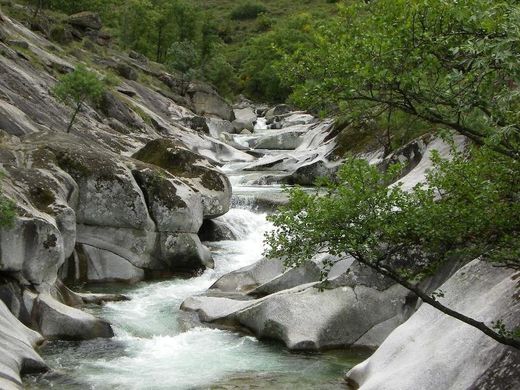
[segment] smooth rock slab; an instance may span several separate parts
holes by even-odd
[[[226,292],[240,292],[245,293],[253,290],[263,284],[268,282],[282,274],[284,271],[284,267],[281,260],[271,260],[265,258],[253,264],[227,274],[218,279],[210,288]]]
[[[476,329],[442,313],[428,305],[423,304],[411,318],[393,332],[370,358],[353,368],[347,375],[347,380],[353,388],[364,390],[399,390],[476,389],[520,389],[520,352],[500,344]],[[520,302],[515,297],[518,280],[513,279],[513,270],[494,267],[490,264],[475,260],[461,269],[440,288],[444,293],[444,298],[438,298],[447,306],[485,323],[490,325],[493,321],[502,320],[507,328],[517,327],[520,322]]]
[[[255,304],[229,316],[245,327],[253,331],[257,337],[280,340],[291,350],[317,350],[340,347],[348,347],[353,345],[375,326],[403,312],[406,292],[399,286],[394,286],[382,292],[369,287],[361,286],[353,288],[344,287],[321,291],[314,286],[303,285],[268,296],[260,300]]]
[[[91,282],[122,282],[133,283],[144,279],[145,273],[143,269],[134,266],[127,260],[111,252],[86,245],[81,245],[81,248],[87,260],[87,280]]]
[[[8,309],[2,301],[0,301],[0,389],[7,390],[13,389],[18,390],[23,389],[23,385],[21,379],[21,375],[24,374],[46,371],[47,367],[41,357],[35,352],[34,347],[43,341],[41,335],[22,324]]]
[[[32,313],[43,336],[49,339],[74,340],[86,340],[100,337],[105,338],[109,338],[115,336],[111,327],[107,322],[96,318],[90,314],[65,305],[57,301],[49,295],[45,294],[41,294],[35,299]]]

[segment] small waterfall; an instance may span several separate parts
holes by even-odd
[[[263,236],[263,232],[267,231],[270,227],[270,225],[266,220],[265,214],[258,214],[251,211],[254,207],[254,203],[252,201],[250,207],[237,208],[233,208],[226,214],[216,219],[227,226],[239,240],[246,240],[251,237]]]

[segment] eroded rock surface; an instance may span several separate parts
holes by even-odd
[[[370,358],[353,368],[346,376],[352,387],[364,390],[407,389],[512,389],[520,386],[520,352],[500,344],[476,329],[442,313],[424,303],[412,317],[393,332]],[[497,267],[479,260],[475,260],[461,269],[441,287],[445,297],[439,299],[447,306],[487,324],[500,319],[508,329],[516,327],[520,321],[520,303],[515,297],[517,293],[517,280],[513,277],[514,271]]]

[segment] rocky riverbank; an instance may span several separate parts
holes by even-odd
[[[16,205],[15,225],[0,229],[0,388],[21,389],[23,375],[48,369],[36,351],[43,340],[84,340],[114,336],[110,323],[81,309],[87,304],[126,300],[124,295],[75,294],[68,286],[85,283],[131,283],[158,278],[194,275],[213,266],[213,255],[203,241],[233,240],[241,236],[225,217],[233,202],[249,202],[252,209],[271,210],[287,201],[278,191],[280,184],[311,185],[318,176],[333,177],[341,161],[336,138],[343,130],[331,120],[322,120],[284,105],[269,108],[244,100],[232,106],[207,84],[186,81],[182,75],[172,74],[134,52],[122,53],[115,48],[95,13],[82,13],[68,18],[63,36],[58,37],[34,32],[0,11],[0,158],[3,194]],[[204,293],[186,298],[181,306],[197,326],[207,324],[282,342],[289,350],[316,351],[337,348],[377,349],[371,358],[350,370],[345,379],[352,388],[374,389],[459,388],[511,389],[519,386],[520,354],[425,306],[403,288],[350,260],[319,256],[302,268],[286,269],[279,260],[262,260],[222,276]],[[520,314],[514,273],[476,260],[466,265],[454,263],[423,283],[427,291],[444,290],[446,303],[487,323],[500,320],[508,327],[519,326]],[[59,77],[83,63],[101,76],[115,76],[115,86],[105,93],[100,104],[83,108],[70,135],[65,132],[72,111],[57,101],[51,92]],[[405,163],[404,188],[410,188],[424,179],[434,150],[448,158],[451,146],[432,136],[424,136],[387,156],[382,148],[365,149],[358,155],[384,167],[390,160]],[[336,262],[326,281],[320,280],[325,263]],[[232,186],[244,193],[232,199]],[[455,137],[456,144],[463,148],[465,138]]]

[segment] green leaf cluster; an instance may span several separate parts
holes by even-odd
[[[406,192],[398,181],[391,185],[399,175],[402,166],[396,164],[384,172],[363,160],[350,158],[340,170],[337,181],[325,183],[318,193],[310,193],[300,188],[289,190],[290,204],[269,218],[275,224],[275,230],[267,235],[268,256],[285,258],[288,266],[300,265],[322,250],[338,256],[350,255],[364,263],[385,267],[409,278],[422,277],[453,257],[469,260],[481,256],[520,269],[520,259],[514,256],[500,258],[497,253],[506,252],[517,242],[520,231],[520,206],[518,202],[520,191],[520,162],[492,151],[488,148],[475,148],[468,152],[456,152],[453,159],[447,161],[435,156],[433,169],[429,173],[425,182]]]
[[[518,157],[520,137],[520,97],[518,87],[520,80],[520,4],[514,0],[465,0],[455,1],[433,0],[379,0],[371,2],[359,2],[342,8],[339,16],[315,30],[312,48],[303,48],[285,57],[278,74],[294,91],[292,98],[295,102],[317,111],[321,110],[348,115],[353,122],[366,121],[367,117],[377,117],[389,112],[401,112],[431,124],[450,128],[469,137],[480,144],[488,144],[503,153]]]

